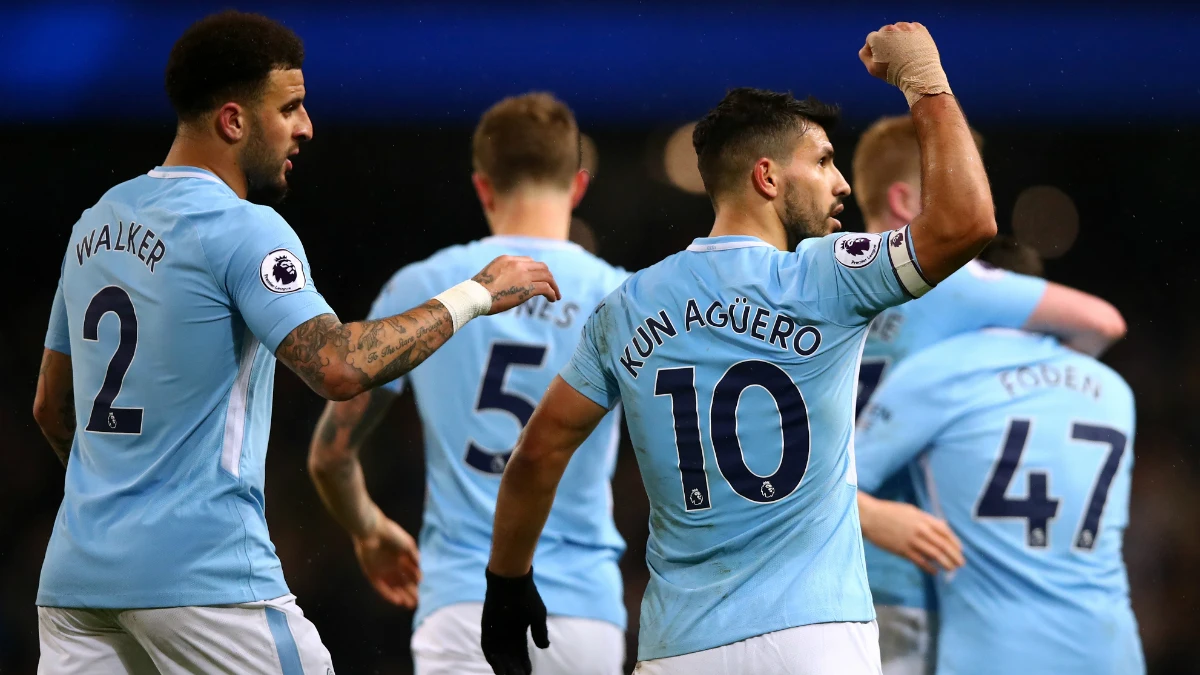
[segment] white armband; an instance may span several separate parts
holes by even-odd
[[[488,314],[492,306],[492,299],[491,294],[484,286],[473,280],[466,280],[432,298],[442,304],[447,310],[451,316],[454,333],[458,331],[467,323],[474,318]]]
[[[905,227],[888,233],[888,251],[891,264],[903,289],[914,298],[918,298],[922,296],[934,287],[924,276],[915,257],[915,250],[912,244],[910,226]]]

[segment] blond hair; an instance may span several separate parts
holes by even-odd
[[[472,145],[472,157],[474,170],[486,176],[500,193],[508,192],[524,184],[547,185],[567,189],[581,165],[581,147],[578,126],[570,109],[551,94],[536,92],[501,100],[484,113],[474,133]]]
[[[865,218],[879,218],[888,211],[887,193],[890,186],[896,182],[911,182],[919,185],[921,166],[919,145],[915,127],[909,115],[882,118],[870,126],[859,139],[852,161],[853,192]],[[982,150],[983,138],[976,130],[970,129],[978,149]]]

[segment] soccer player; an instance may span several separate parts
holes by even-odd
[[[309,462],[311,475],[328,509],[351,536],[360,564],[374,587],[390,602],[417,609],[412,647],[417,675],[466,675],[491,672],[478,643],[494,506],[502,473],[520,431],[556,373],[566,365],[578,343],[582,325],[593,308],[629,275],[567,241],[572,210],[583,197],[590,175],[580,168],[580,134],[570,108],[547,93],[535,93],[502,100],[483,115],[473,138],[474,184],[493,236],[447,249],[400,269],[377,297],[370,316],[386,316],[427,296],[428,292],[502,254],[526,255],[546,263],[566,290],[560,303],[531,302],[488,321],[473,324],[409,376],[345,402],[329,403],[314,433]],[[564,480],[563,497],[555,503],[537,549],[538,581],[550,613],[549,628],[556,645],[535,657],[533,673],[549,675],[617,675],[624,665],[626,619],[618,560],[625,546],[613,522],[610,480],[615,465],[619,415],[609,413],[587,440]],[[417,554],[412,537],[380,511],[367,492],[358,451],[389,408],[406,381],[412,388],[424,427],[428,496],[420,538],[420,583],[417,587]]]
[[[581,345],[536,409],[506,470],[497,505],[483,621],[483,649],[497,673],[529,673],[526,630],[540,648],[547,646],[545,611],[531,570],[537,538],[571,454],[618,401],[622,401],[651,508],[647,561],[651,576],[642,607],[638,673],[788,673],[853,675],[880,672],[878,640],[864,566],[857,510],[852,438],[858,359],[869,321],[882,310],[920,295],[973,257],[996,232],[990,193],[980,158],[927,31],[918,24],[901,23],[871,34],[859,55],[871,74],[896,84],[906,93],[922,150],[923,209],[910,225],[887,234],[831,234],[850,188],[836,167],[827,133],[836,111],[820,102],[750,88],[733,90],[697,124],[693,137],[703,181],[717,213],[711,235],[632,277],[587,320]]]
[[[107,191],[74,225],[51,312],[34,409],[35,418],[66,467],[64,496],[46,553],[37,597],[42,673],[332,673],[329,654],[288,590],[264,518],[263,484],[276,357],[323,397],[345,399],[394,379],[422,362],[473,316],[505,310],[536,294],[556,299],[558,291],[546,266],[526,258],[501,257],[470,280],[409,311],[377,320],[342,324],[316,290],[303,248],[292,228],[271,208],[246,200],[279,198],[285,191],[292,157],[313,132],[304,104],[303,44],[290,30],[261,16],[227,12],[201,20],[186,31],[170,52],[165,87],[179,119],[175,140],[163,165]]]
[[[1025,254],[1037,275],[1017,274],[973,260],[919,300],[887,310],[873,321],[864,350],[860,371],[859,410],[863,408],[888,371],[913,352],[952,336],[989,326],[1026,329],[1058,336],[1063,343],[1095,357],[1126,332],[1120,313],[1107,302],[1095,296],[1040,279],[1040,263],[1035,252],[1021,248],[1016,242],[999,236],[989,245],[987,255]],[[917,565],[866,542],[867,572],[879,622],[881,656],[884,675],[918,675],[931,671],[935,659],[931,644],[933,600],[932,581]],[[920,156],[916,130],[909,116],[894,116],[878,120],[861,136],[853,157],[854,195],[864,216],[867,232],[890,231],[912,220],[921,209]],[[929,547],[939,541],[937,537],[909,541],[905,534],[917,532],[917,525],[934,526],[921,510],[882,507],[876,520],[863,508],[862,520],[870,538]],[[879,498],[914,505],[915,493],[908,470],[901,470],[878,489]],[[933,569],[922,552],[908,548],[923,567]],[[910,523],[896,522],[890,518],[910,518]],[[972,130],[978,147],[983,139]]]
[[[1145,670],[1122,554],[1122,536],[1127,523],[1133,455],[1134,403],[1130,389],[1118,374],[1092,358],[1065,347],[1052,337],[999,328],[958,335],[917,353],[894,367],[865,412],[856,438],[860,486],[864,492],[879,492],[889,476],[909,465],[921,507],[945,519],[961,541],[966,565],[936,579],[940,623],[935,671],[940,674],[1054,673],[1064,675],[1135,675]],[[865,527],[871,510],[864,504],[863,521]]]

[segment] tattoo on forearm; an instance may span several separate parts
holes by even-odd
[[[316,391],[325,391],[326,378],[332,369],[349,366],[359,390],[371,389],[407,373],[422,362],[453,335],[453,325],[449,313],[441,303],[433,300],[400,315],[379,320],[342,324],[331,314],[318,316],[297,327],[280,345],[276,354]]]

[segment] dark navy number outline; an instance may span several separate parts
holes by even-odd
[[[83,326],[83,340],[93,342],[99,341],[99,325],[106,314],[115,313],[119,321],[119,343],[109,362],[101,387],[94,399],[85,430],[96,433],[131,435],[140,435],[143,427],[144,408],[117,408],[112,405],[123,389],[124,379],[135,357],[138,341],[138,322],[136,310],[128,293],[120,286],[107,286],[94,295],[85,311]]]
[[[1032,419],[1009,419],[1000,454],[990,473],[984,490],[977,501],[972,515],[976,518],[1026,519],[1026,543],[1030,548],[1041,549],[1049,545],[1051,523],[1057,516],[1061,500],[1050,497],[1050,476],[1048,471],[1028,471],[1026,497],[1015,499],[1006,496],[1018,469],[1031,432]],[[1100,524],[1114,478],[1128,443],[1127,436],[1119,430],[1105,426],[1074,422],[1070,426],[1070,440],[1108,445],[1109,451],[1098,472],[1071,546],[1084,552],[1094,550]]]
[[[478,413],[490,410],[507,412],[515,418],[522,430],[526,426],[537,402],[504,389],[511,366],[537,368],[543,367],[548,348],[544,345],[528,344],[510,342],[494,342],[489,348],[487,361],[473,412]],[[464,460],[469,467],[489,476],[501,476],[512,453],[512,448],[499,452],[489,451],[478,446],[473,439],[468,439]]]
[[[802,482],[811,458],[811,433],[806,403],[801,391],[783,369],[772,363],[757,359],[734,363],[722,376],[714,388],[709,407],[709,435],[720,474],[734,492],[748,501],[758,504],[774,503],[792,495]],[[660,368],[656,373],[655,396],[670,396],[685,510],[696,511],[711,508],[711,498],[700,431],[694,367]],[[779,463],[770,475],[758,475],[747,466],[743,448],[737,433],[737,411],[743,393],[754,385],[763,388],[774,400],[780,420],[782,445]]]

